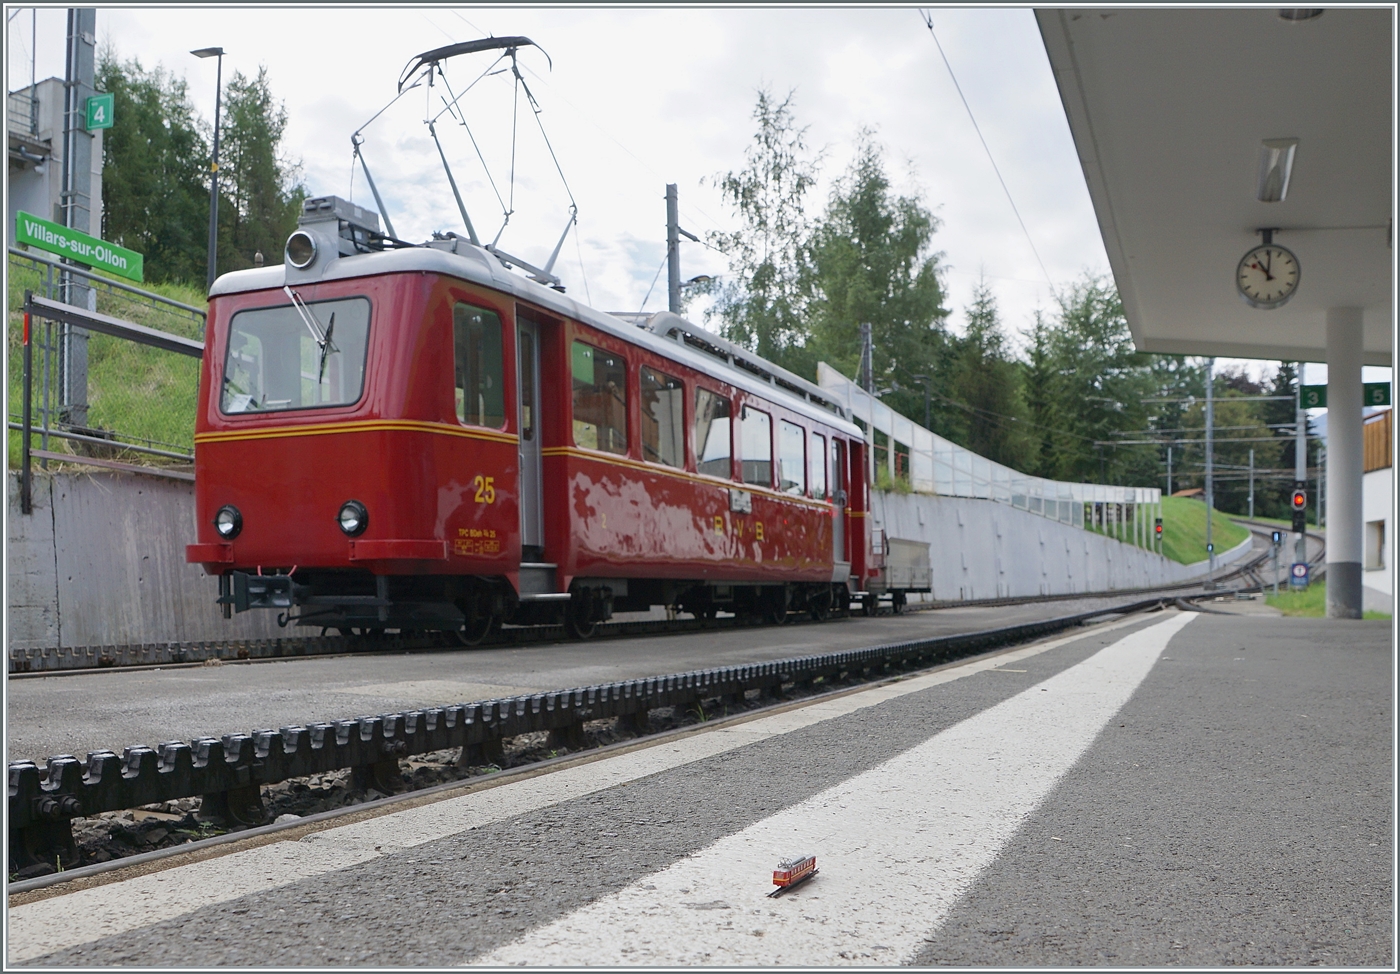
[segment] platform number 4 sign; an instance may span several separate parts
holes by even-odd
[[[114,105],[114,95],[110,93],[103,93],[88,97],[86,104],[86,130],[90,131],[109,128],[113,126]]]

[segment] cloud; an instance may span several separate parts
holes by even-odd
[[[826,149],[821,182],[811,198],[814,215],[851,157],[854,134],[863,126],[875,127],[897,181],[911,160],[926,202],[943,220],[933,245],[946,254],[950,308],[966,306],[978,273],[985,270],[1010,329],[1024,328],[1050,291],[929,33],[915,9],[672,9],[498,8],[319,8],[250,9],[238,17],[216,8],[99,8],[98,31],[124,57],[139,54],[148,67],[160,62],[188,79],[191,99],[206,114],[213,107],[213,65],[190,57],[189,48],[216,41],[226,47],[225,76],[267,64],[274,92],[288,109],[287,153],[301,162],[311,192],[350,195],[363,204],[371,200],[361,172],[351,176],[350,134],[393,96],[400,69],[418,51],[488,32],[532,36],[553,59],[553,71],[537,51],[521,50],[522,71],[540,103],[544,125],[579,209],[579,238],[560,255],[582,255],[594,303],[604,308],[639,302],[661,257],[665,183],[679,184],[682,225],[699,234],[736,227],[710,177],[743,165],[756,89],[795,90],[796,113],[814,151]],[[937,10],[939,38],[1046,267],[1058,286],[1107,264],[1084,182],[1033,16],[1029,10]],[[400,236],[419,240],[435,230],[464,229],[424,124],[427,91],[410,93],[366,131],[365,152]],[[516,207],[502,245],[528,259],[546,260],[564,224],[568,200],[528,106],[521,98],[516,163]],[[484,80],[462,102],[503,196],[508,187],[512,78],[502,75]],[[464,131],[444,115],[438,128],[478,233],[489,238],[501,223],[501,208]],[[63,11],[42,10],[39,17],[39,76],[63,73]],[[682,273],[724,273],[724,260],[705,248],[685,244]],[[449,77],[457,93],[490,61],[484,54],[447,62]],[[28,65],[10,62],[10,86],[27,83]],[[12,52],[28,26],[23,15],[10,24]],[[575,268],[569,292],[581,296],[583,274]]]

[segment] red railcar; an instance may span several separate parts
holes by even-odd
[[[384,246],[374,215],[330,196],[307,201],[300,230],[288,241],[287,264],[224,274],[212,291],[195,440],[198,538],[186,555],[218,578],[224,612],[267,607],[302,625],[355,629],[448,630],[473,643],[497,624],[558,621],[581,637],[613,612],[664,604],[704,617],[722,609],[783,619],[790,612],[844,610],[867,574],[865,447],[860,430],[816,387],[672,315],[618,316],[598,312],[509,269],[492,253],[452,237],[413,247]]]

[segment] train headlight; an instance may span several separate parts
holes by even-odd
[[[308,268],[315,260],[317,255],[317,245],[314,237],[310,234],[303,230],[297,230],[288,238],[285,249],[286,261],[297,270]]]
[[[243,523],[241,514],[235,506],[225,505],[218,510],[214,518],[214,525],[221,538],[228,540],[235,538],[241,531]]]
[[[363,533],[367,527],[368,521],[367,507],[357,500],[349,500],[343,504],[338,513],[338,521],[340,529],[349,537],[356,537]]]

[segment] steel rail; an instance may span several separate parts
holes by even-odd
[[[290,636],[286,637],[155,642],[138,644],[61,647],[11,647],[8,668],[10,676],[46,676],[113,668],[198,665],[210,660],[236,662],[341,655],[423,651],[459,651],[465,648],[441,633],[404,633],[361,636]],[[1175,584],[1092,592],[906,604],[905,611],[932,611],[948,608],[992,607],[1173,592],[1202,587],[1204,577]],[[734,619],[718,619],[706,623],[696,619],[620,621],[599,625],[593,639],[623,638],[736,628],[747,624]],[[562,625],[505,628],[472,648],[523,645],[567,639]],[[1241,565],[1217,577],[1218,584],[1244,572],[1250,565]]]
[[[713,698],[740,698],[750,690],[773,694],[786,684],[809,685],[819,679],[936,665],[979,652],[1048,635],[1106,615],[1131,613],[1163,604],[1160,597],[1035,622],[781,660],[737,665],[440,707],[199,738],[194,741],[128,746],[119,754],[109,750],[90,752],[85,761],[68,754],[49,757],[42,768],[32,760],[12,761],[8,767],[8,824],[12,864],[60,849],[73,861],[72,819],[190,797],[202,797],[203,808],[227,811],[233,805],[252,803],[261,812],[260,786],[349,768],[397,774],[399,758],[454,748],[496,749],[503,739],[541,730],[576,739],[585,721],[639,717],[656,708],[685,707]]]

